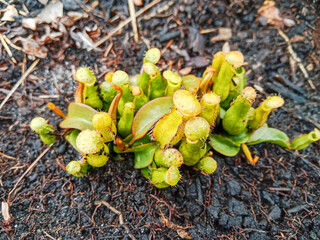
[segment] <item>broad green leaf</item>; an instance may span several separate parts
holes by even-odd
[[[83,130],[87,129],[94,130],[94,128],[92,124],[92,117],[98,112],[89,106],[81,103],[74,103],[74,102],[69,104],[68,110],[68,114],[67,118],[62,121],[59,126],[62,128],[72,128],[76,129]]]
[[[286,148],[290,148],[290,142],[288,136],[283,132],[277,129],[273,128],[264,128],[262,127],[260,128],[252,134],[248,140],[247,145],[253,145],[265,142],[276,144]],[[260,131],[260,132],[257,131],[261,130]],[[261,133],[264,132],[264,134]]]
[[[68,131],[66,135],[65,134],[65,139],[79,152],[81,151],[77,148],[76,143],[76,139],[79,134],[81,131],[77,129],[73,129],[69,131]]]
[[[135,151],[134,168],[139,169],[144,168],[148,166],[152,163],[154,154],[158,147],[156,143],[150,143],[148,144],[142,145],[138,147],[135,148]],[[137,148],[139,148],[139,152],[138,150]],[[144,147],[141,147],[142,146]]]
[[[147,103],[137,112],[133,121],[132,128],[132,139],[130,143],[131,144],[136,140],[142,138],[157,121],[162,117],[170,112],[172,107],[174,107],[172,97],[161,97]]]
[[[152,141],[151,137],[147,134],[145,136],[137,140],[133,143],[131,147],[133,148],[143,144],[146,144],[152,142]]]
[[[209,137],[210,140],[209,143],[215,151],[216,151],[226,156],[234,156],[239,153],[240,147],[240,146],[234,143],[234,142],[227,138],[220,135],[214,134],[210,134]]]
[[[242,143],[246,143],[247,142],[249,137],[249,133],[246,131],[243,132],[237,135],[230,135],[226,133],[222,133],[222,137],[223,136],[229,139],[237,145],[239,145],[239,147]]]
[[[263,125],[263,126],[259,128],[252,133],[251,134],[248,139],[247,142],[253,142],[257,141],[263,137],[267,131],[268,127],[267,125]]]

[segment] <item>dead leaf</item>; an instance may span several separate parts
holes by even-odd
[[[88,18],[89,15],[88,14],[84,12],[84,13],[72,11],[69,11],[67,14],[68,17],[70,17],[75,21],[77,21],[81,19],[82,18]]]
[[[13,17],[15,17],[19,15],[17,9],[16,10],[15,5],[10,5],[3,11],[5,11],[2,18],[0,19],[3,21],[15,21]]]
[[[231,28],[219,28],[218,31],[218,35],[211,38],[210,41],[213,43],[220,41],[228,41],[232,36],[232,32]]]
[[[197,68],[199,68],[207,66],[209,63],[208,59],[205,57],[201,56],[198,56],[190,58],[188,62],[187,61],[187,66]]]
[[[94,40],[98,38],[100,36],[101,32],[99,28],[98,29],[97,25],[92,26],[94,27],[88,28],[90,27],[85,27],[85,31],[92,40]]]
[[[183,56],[187,62],[188,61],[190,60],[190,57],[187,51],[188,50],[183,49],[179,49],[179,47],[175,45],[171,44],[170,47],[171,49],[181,56]]]
[[[229,53],[230,51],[230,46],[228,41],[227,41],[223,44],[222,49],[222,51],[226,53]]]
[[[180,237],[184,239],[192,239],[192,237],[188,235],[188,234],[185,230],[181,229],[178,229],[176,230],[179,236]]]
[[[306,38],[303,36],[297,35],[299,36],[296,36],[292,38],[291,38],[289,42],[292,43],[293,43],[304,40]]]
[[[51,1],[38,15],[37,17],[39,22],[44,22],[49,23],[56,22],[57,20],[57,18],[59,18],[63,17],[63,4],[59,1]]]
[[[183,227],[176,224],[169,220],[164,216],[162,212],[161,213],[162,217],[162,221],[164,225],[170,229],[176,230],[177,234],[182,238],[185,239],[192,239],[192,237],[188,235],[188,234],[184,229],[187,227]]]
[[[35,18],[23,18],[22,21],[22,25],[24,28],[28,28],[34,30],[35,32],[37,25],[37,19]]]
[[[60,20],[59,22],[63,24],[64,26],[69,27],[73,26],[75,24],[75,20],[72,18],[68,16],[63,16]]]
[[[280,15],[280,10],[275,6],[275,2],[270,0],[266,0],[258,11],[259,16],[263,16],[266,19],[268,24],[273,25],[280,27],[283,27],[284,25],[288,27],[294,26],[295,24],[296,23],[292,20],[287,18],[282,18]]]
[[[193,27],[188,27],[189,32],[188,39],[188,48],[193,50],[195,52],[203,52],[205,48],[205,40],[203,36],[200,33],[198,29],[199,28]]]
[[[10,28],[9,31],[8,30],[5,34],[10,40],[14,38],[15,37],[27,34],[27,31],[21,26],[18,27]]]
[[[70,35],[72,39],[76,42],[77,47],[81,48],[86,49],[92,48],[94,44],[92,40],[88,34],[86,33],[91,31],[92,30],[88,27],[86,27],[81,31],[79,27],[73,26],[70,30]],[[95,50],[101,51],[103,51],[102,50],[98,48]]]
[[[187,67],[182,69],[181,70],[180,68],[179,73],[183,75],[187,75],[192,71],[192,67]]]
[[[46,45],[48,43],[56,41],[60,41],[60,39],[63,35],[63,33],[59,32],[51,32],[51,33],[43,35],[40,39],[41,46],[42,45]]]
[[[16,37],[16,41],[21,41],[23,50],[26,53],[32,56],[35,56],[39,58],[45,58],[47,57],[48,49],[44,46],[40,46],[40,45],[37,41],[33,39],[27,38],[18,37],[17,39]]]

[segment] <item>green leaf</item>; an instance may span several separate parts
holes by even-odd
[[[134,164],[134,168],[139,169],[144,168],[148,166],[152,163],[154,154],[158,147],[156,143],[148,143],[150,144],[141,145],[138,147],[136,147],[134,152],[135,154]]]
[[[146,144],[152,142],[152,139],[151,138],[148,134],[143,137],[137,140],[133,143],[131,147],[133,148],[143,144]]]
[[[131,144],[136,140],[142,138],[157,121],[162,117],[170,112],[172,107],[174,107],[172,97],[161,97],[147,103],[137,112],[133,121],[132,128],[132,139],[130,143]]]
[[[240,147],[240,146],[235,143],[231,140],[227,138],[220,135],[214,134],[210,134],[209,137],[210,140],[209,143],[215,151],[216,151],[226,156],[234,156],[239,153]]]
[[[247,142],[250,135],[249,134],[247,130],[245,130],[245,131],[237,135],[230,135],[226,133],[222,133],[222,137],[223,136],[229,139],[237,145],[239,146],[243,143],[246,143]]]
[[[140,169],[143,168],[147,167],[152,163],[154,154],[158,148],[158,144],[156,142],[152,142],[152,143],[143,144],[132,148],[130,148],[122,152],[120,152],[118,148],[115,145],[114,150],[117,153],[128,153],[133,152],[135,156],[134,161],[134,168]]]
[[[81,131],[77,129],[73,129],[69,131],[68,131],[66,135],[65,136],[66,140],[79,152],[80,152],[76,145],[76,139],[79,134]]]
[[[92,117],[98,112],[86,104],[78,103],[74,103],[74,102],[69,104],[68,110],[68,114],[67,118],[62,121],[59,126],[62,128],[73,128],[81,130],[90,129],[90,130],[94,130],[94,128],[92,124]]]
[[[150,179],[151,179],[152,173],[151,169],[148,167],[141,169],[141,172],[145,178]]]
[[[258,129],[257,129],[250,137],[248,140],[247,145],[253,145],[265,142],[276,144],[286,148],[290,148],[290,142],[288,136],[283,132],[277,129],[273,128],[270,128],[262,127]]]
[[[264,125],[264,126],[261,127],[256,130],[252,133],[251,134],[248,139],[247,142],[255,142],[262,138],[264,136],[268,129],[268,127]]]

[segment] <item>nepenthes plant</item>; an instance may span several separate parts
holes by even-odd
[[[69,104],[67,117],[53,104],[49,102],[48,107],[63,118],[58,127],[64,130],[64,138],[82,155],[81,159],[72,161],[67,164],[66,170],[76,177],[86,177],[89,167],[103,167],[108,161],[111,154],[134,153],[134,167],[141,170],[142,174],[153,184],[158,188],[163,188],[176,185],[181,178],[179,168],[183,165],[191,166],[205,174],[212,174],[217,168],[217,163],[214,159],[214,155],[218,153],[226,156],[236,156],[241,150],[252,165],[259,161],[257,156],[253,157],[250,152],[248,146],[266,142],[276,144],[287,149],[298,150],[305,149],[310,143],[320,140],[320,131],[316,129],[309,133],[298,136],[291,141],[285,133],[267,125],[267,120],[275,110],[284,104],[284,100],[279,96],[269,96],[256,108],[251,107],[256,98],[256,91],[246,84],[244,55],[237,51],[227,53],[219,52],[215,54],[211,65],[204,72],[201,78],[193,75],[181,76],[177,73],[169,69],[161,73],[157,66],[161,56],[159,49],[153,48],[146,52],[140,74],[131,77],[125,72],[120,70],[106,74],[103,82],[99,85],[93,72],[87,68],[79,68],[74,76],[78,83],[73,102]],[[44,118],[36,117],[30,124],[32,130],[38,133],[45,144],[53,144],[56,139],[53,128]]]

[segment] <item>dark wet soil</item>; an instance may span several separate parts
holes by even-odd
[[[182,168],[182,179],[177,186],[162,190],[158,190],[148,183],[138,170],[133,170],[133,158],[128,154],[123,161],[111,160],[105,167],[91,171],[86,178],[75,178],[66,173],[61,167],[80,156],[62,138],[40,161],[35,168],[21,183],[13,195],[10,211],[14,221],[0,230],[0,239],[130,239],[126,229],[119,225],[119,216],[104,205],[98,206],[95,201],[106,201],[123,214],[124,221],[131,234],[138,239],[179,239],[178,233],[181,229],[194,239],[248,239],[252,240],[267,239],[320,239],[320,187],[320,142],[316,143],[301,152],[288,151],[270,144],[262,144],[249,149],[260,158],[256,165],[249,164],[242,155],[233,158],[225,157],[215,153],[214,157],[218,163],[218,170],[211,176],[205,176],[187,167]],[[173,41],[164,52],[160,66],[164,70],[172,60],[174,70],[192,67],[192,73],[200,76],[214,54],[222,49],[224,42],[210,43],[210,38],[218,33],[199,34],[199,30],[223,27],[232,28],[232,36],[228,43],[231,50],[240,50],[245,55],[248,85],[256,87],[261,100],[270,94],[280,94],[286,101],[284,107],[274,113],[268,124],[286,132],[291,138],[320,126],[320,71],[319,54],[320,22],[318,1],[283,0],[276,3],[282,14],[294,20],[297,25],[282,29],[290,39],[302,35],[301,40],[292,43],[292,47],[307,70],[315,89],[313,89],[298,67],[291,68],[287,45],[274,26],[266,25],[265,19],[257,18],[257,11],[264,1],[173,1],[172,6],[149,19],[138,21],[139,32],[144,41],[134,43],[131,25],[124,27],[121,32],[112,38],[113,47],[106,59],[103,55],[111,41],[100,46],[103,52],[88,51],[78,48],[71,39],[67,39],[68,47],[62,46],[62,42],[55,42],[48,45],[48,57],[40,61],[37,68],[18,89],[0,112],[0,152],[14,159],[0,155],[0,201],[7,201],[8,194],[20,177],[45,148],[36,134],[30,131],[28,125],[32,118],[41,115],[56,127],[60,119],[45,107],[49,100],[66,112],[68,101],[72,101],[76,85],[72,75],[72,67],[91,66],[101,81],[105,72],[120,69],[132,74],[139,72],[144,52],[150,45],[164,50],[169,41]],[[105,19],[93,15],[88,19],[80,20],[76,25],[82,27],[92,23],[94,18],[104,35],[119,24],[119,20],[107,21],[117,15],[123,20],[129,16],[126,1],[101,1],[96,10],[104,13]],[[21,66],[12,63],[3,47],[0,57],[0,67],[8,66],[6,70],[1,71],[0,92],[1,101],[21,76]],[[14,1],[20,9],[23,2],[30,11],[30,16],[35,16],[44,6],[37,1]],[[2,26],[1,32],[12,31],[21,25],[21,18]],[[64,0],[65,10],[84,11],[72,1]],[[17,62],[23,62],[24,52],[11,49]],[[150,10],[159,9],[172,1],[164,1]],[[60,48],[66,49],[57,56]],[[42,35],[40,30],[32,34]],[[28,58],[27,66],[33,62]],[[172,224],[164,224],[168,219]],[[4,218],[0,215],[1,224]]]

